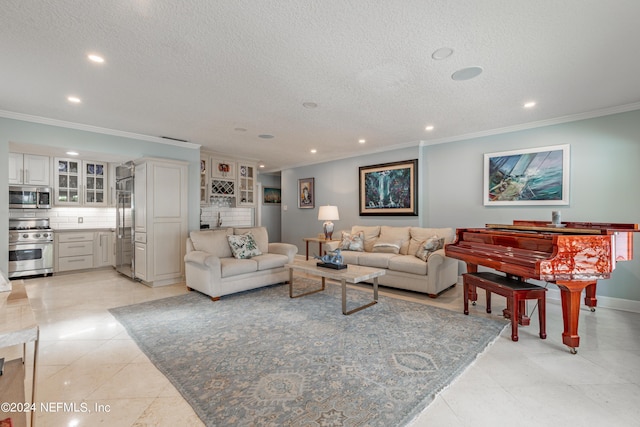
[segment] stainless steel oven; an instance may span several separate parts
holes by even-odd
[[[53,273],[53,230],[49,227],[49,218],[9,218],[9,257],[8,274],[9,278],[37,275],[47,275]]]
[[[13,186],[9,186],[9,208],[26,209],[46,209],[50,208],[51,202],[51,188],[47,187],[14,186]]]

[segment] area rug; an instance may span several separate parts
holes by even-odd
[[[341,314],[341,286],[328,284],[326,291],[294,299],[288,297],[288,285],[278,285],[227,296],[216,302],[197,292],[110,310],[156,367],[171,381],[207,426],[399,426],[408,424],[491,343],[499,336],[508,322],[473,316],[381,295],[378,304],[348,316]],[[371,290],[348,289],[348,310],[372,300]],[[319,282],[296,278],[296,292],[319,286]]]

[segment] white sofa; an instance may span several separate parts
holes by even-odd
[[[345,232],[352,236],[362,233],[364,240],[363,251],[341,250],[344,263],[386,269],[386,275],[379,277],[379,284],[391,287],[424,293],[433,298],[456,284],[458,279],[458,260],[446,257],[443,247],[431,253],[426,261],[416,257],[416,253],[424,242],[435,236],[442,239],[444,244],[452,243],[455,237],[455,232],[453,228],[435,228],[376,226],[353,226],[350,231],[341,232],[336,236],[339,240]],[[332,242],[325,245],[326,251],[338,249],[343,242]]]
[[[267,230],[262,226],[252,228],[229,228],[217,230],[206,230],[192,231],[186,242],[185,268],[186,284],[189,290],[195,290],[210,296],[214,300],[218,300],[222,296],[268,285],[287,282],[289,278],[289,271],[283,266],[292,262],[298,249],[295,245],[284,243],[269,243]],[[237,235],[251,233],[261,254],[247,259],[238,259],[234,257],[227,236],[234,234]]]

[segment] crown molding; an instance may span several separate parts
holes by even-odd
[[[152,142],[192,149],[200,149],[201,145],[196,143],[186,142],[147,135],[105,128],[89,125],[30,115],[3,110],[0,110],[0,117],[41,124],[78,130],[109,135]]]

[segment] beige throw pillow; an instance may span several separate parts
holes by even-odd
[[[402,244],[402,240],[397,239],[393,239],[380,237],[374,245],[372,252],[375,253],[388,253],[399,254]]]
[[[342,232],[342,239],[339,246],[340,250],[346,250],[364,252],[364,234],[361,232],[352,234],[350,233]]]
[[[422,242],[415,255],[418,258],[426,262],[431,255],[436,251],[444,247],[444,238],[440,238],[437,236],[433,236],[423,242]]]

